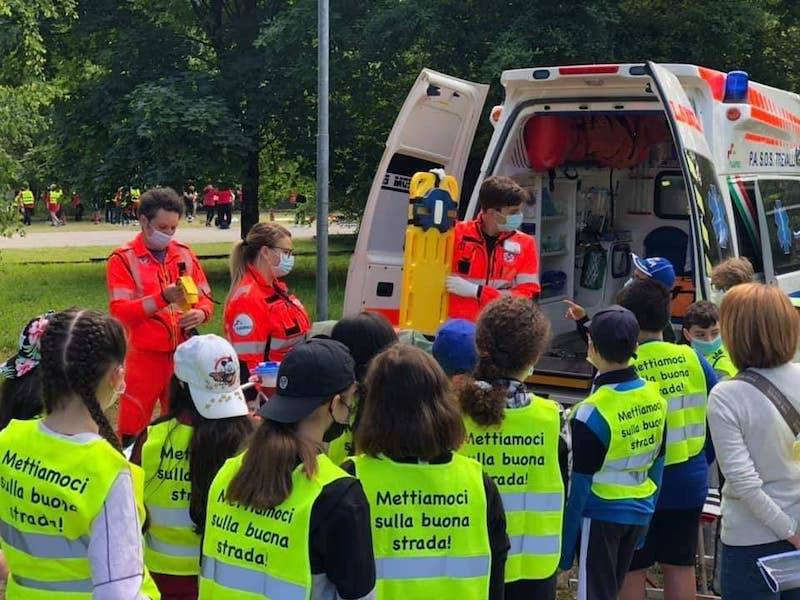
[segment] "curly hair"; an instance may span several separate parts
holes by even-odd
[[[117,320],[101,312],[74,308],[55,314],[42,338],[41,347],[42,357],[40,365],[45,410],[49,413],[63,406],[66,398],[73,394],[79,396],[86,406],[100,433],[115,449],[122,452],[120,442],[102,409],[96,395],[98,385],[113,366],[123,364],[127,348],[124,329]]]
[[[525,298],[506,297],[492,303],[481,312],[476,329],[476,344],[478,352],[478,363],[473,378],[467,378],[458,390],[459,402],[463,412],[479,425],[484,426],[500,425],[505,415],[506,387],[498,384],[500,379],[517,377],[536,362],[549,343],[551,330],[549,321],[536,304]]]

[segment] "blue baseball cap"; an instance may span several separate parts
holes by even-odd
[[[642,259],[634,253],[631,253],[633,263],[636,268],[644,273],[649,277],[654,279],[666,286],[668,290],[672,289],[674,285],[676,276],[674,268],[671,262],[665,258],[659,257],[655,257]]]
[[[636,351],[640,329],[635,315],[629,310],[619,305],[612,305],[602,310],[597,312],[586,325],[592,343],[600,355],[604,358],[621,362],[636,356]]]
[[[432,354],[448,376],[473,372],[477,364],[477,350],[475,344],[475,336],[476,328],[474,323],[463,319],[453,319],[444,324],[437,333],[432,348]]]

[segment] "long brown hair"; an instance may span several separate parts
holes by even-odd
[[[490,304],[480,315],[476,328],[476,345],[479,357],[474,377],[464,380],[457,393],[462,411],[480,426],[499,425],[504,418],[506,402],[506,386],[498,385],[498,380],[516,377],[525,369],[536,362],[548,343],[550,336],[550,323],[538,306],[528,299],[522,298],[506,297]]]
[[[306,477],[313,478],[317,470],[317,455],[320,449],[313,442],[299,436],[297,431],[298,423],[281,423],[265,418],[253,435],[241,467],[230,483],[228,493],[230,500],[258,509],[268,509],[280,504],[292,493],[292,476],[298,457],[302,463]]]
[[[111,425],[103,412],[96,395],[98,385],[112,367],[124,363],[127,347],[123,327],[117,320],[101,312],[73,308],[53,315],[41,342],[42,359],[40,365],[45,409],[49,413],[63,406],[67,397],[74,394],[80,397],[86,406],[100,433],[114,448],[121,452],[120,442]]]
[[[396,343],[373,359],[366,378],[366,395],[361,423],[356,431],[356,448],[371,456],[383,454],[393,458],[418,458],[430,460],[460,447],[465,437],[465,428],[457,406],[451,396],[449,380],[437,362],[422,350],[405,344]]]
[[[256,260],[262,247],[267,246],[273,248],[283,239],[291,236],[290,231],[278,223],[269,223],[258,223],[250,229],[245,239],[235,243],[231,253],[230,262],[231,291],[233,291],[245,274],[247,265],[253,264]]]

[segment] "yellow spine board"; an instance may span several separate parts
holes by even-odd
[[[445,289],[445,278],[450,274],[454,248],[454,228],[444,233],[434,227],[424,230],[421,226],[409,225],[406,230],[404,252],[404,263],[399,323],[400,329],[413,329],[427,335],[433,335],[448,318],[449,296]],[[409,188],[410,198],[420,198],[436,186],[436,176],[432,173],[415,173]],[[439,187],[447,190],[455,202],[458,197],[458,184],[453,176],[448,176],[441,180]],[[409,221],[412,216],[412,206],[409,204]]]

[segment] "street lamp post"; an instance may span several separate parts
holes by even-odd
[[[329,0],[318,0],[318,120],[316,173],[317,177],[316,197],[317,205],[317,251],[316,274],[316,320],[328,320],[328,226],[329,204]]]

